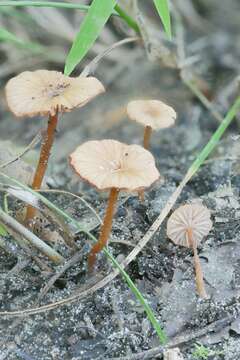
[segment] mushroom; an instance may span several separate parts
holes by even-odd
[[[176,245],[180,245],[189,248],[193,248],[196,279],[196,285],[199,296],[203,298],[207,298],[207,294],[204,286],[203,275],[199,258],[197,251],[197,248],[204,236],[207,236],[212,227],[212,222],[210,218],[210,211],[205,207],[201,205],[197,204],[187,204],[189,205],[184,205],[175,210],[168,220],[167,227],[167,235]]]
[[[49,117],[47,130],[43,138],[42,143],[40,156],[32,184],[32,188],[36,190],[40,189],[47,167],[48,161],[53,143],[58,120],[58,114],[61,112],[70,112],[75,108],[82,107],[99,94],[106,91],[100,81],[93,77],[80,77],[72,78],[64,75],[60,72],[44,70],[38,70],[32,72],[26,71],[9,80],[6,86],[6,97],[9,108],[17,117],[31,117],[39,115]],[[26,222],[29,222],[34,217],[35,211],[31,206],[27,208]]]
[[[84,180],[95,187],[100,191],[110,191],[108,203],[98,242],[92,248],[88,257],[88,262],[89,270],[92,271],[96,260],[96,256],[107,243],[111,231],[114,212],[119,192],[123,190],[130,192],[135,192],[149,187],[158,179],[160,175],[156,167],[154,158],[150,152],[138,145],[129,145],[113,140],[102,140],[100,141],[89,141],[79,146],[70,156],[70,164],[79,176]]]
[[[158,100],[136,100],[128,103],[127,108],[127,113],[130,119],[135,121],[145,126],[144,135],[144,139],[143,144],[145,149],[149,149],[149,144],[151,136],[152,131],[170,127],[174,125],[177,114],[173,108]]]

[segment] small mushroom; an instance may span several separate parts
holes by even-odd
[[[158,179],[160,175],[156,167],[154,158],[150,152],[138,145],[127,145],[114,140],[104,140],[100,141],[89,141],[78,147],[70,156],[70,164],[80,177],[101,191],[110,191],[108,203],[98,242],[92,248],[89,254],[88,261],[89,271],[93,270],[97,255],[107,243],[111,231],[114,212],[119,192],[123,190],[130,192],[142,190],[149,187]]]
[[[49,117],[47,131],[43,137],[40,156],[32,184],[32,188],[36,190],[40,189],[47,167],[48,161],[53,143],[58,120],[58,114],[61,112],[69,112],[76,108],[82,107],[99,94],[104,92],[104,88],[100,81],[93,77],[80,77],[72,78],[64,75],[60,72],[44,70],[38,70],[32,72],[26,71],[9,80],[6,86],[6,98],[9,107],[16,117],[31,117],[39,115]],[[31,206],[27,208],[26,222],[29,222],[34,217],[35,211]]]
[[[158,100],[136,100],[128,103],[127,108],[127,113],[130,119],[135,121],[145,126],[144,135],[144,139],[143,144],[145,149],[149,149],[149,145],[152,131],[170,127],[174,125],[175,121],[177,115],[174,109],[166,104]]]
[[[195,204],[190,204],[188,205],[184,205],[175,210],[168,220],[167,227],[167,234],[170,239],[177,245],[179,245],[193,249],[194,257],[195,268],[196,278],[196,285],[199,296],[203,298],[207,298],[207,294],[204,286],[203,275],[199,258],[197,251],[197,248],[204,236],[207,236],[212,227],[212,222],[210,218],[211,215],[209,210],[205,207],[201,205]]]

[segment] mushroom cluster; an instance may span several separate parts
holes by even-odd
[[[76,148],[69,158],[70,164],[79,177],[93,186],[99,191],[109,191],[109,198],[98,242],[92,248],[88,257],[88,267],[91,272],[94,268],[97,256],[107,243],[110,235],[114,213],[120,191],[136,192],[143,197],[144,191],[159,179],[160,173],[156,167],[154,158],[149,150],[152,131],[163,129],[173,126],[177,116],[175,110],[170,106],[158,100],[135,100],[129,102],[127,106],[128,117],[144,126],[144,132],[143,147],[139,145],[128,145],[115,140],[87,141]],[[57,71],[39,70],[31,72],[26,71],[8,81],[6,88],[6,97],[9,108],[16,117],[48,116],[47,130],[43,136],[39,160],[31,187],[36,190],[40,189],[45,175],[58,121],[58,115],[84,106],[98,95],[105,91],[104,87],[100,81],[93,77],[69,77]],[[175,211],[168,220],[167,227],[167,235],[175,244],[187,247],[193,250],[196,277],[196,285],[199,295],[205,299],[207,295],[204,285],[203,275],[197,249],[200,242],[208,233],[212,226],[209,210],[201,205],[184,205]],[[25,224],[30,225],[35,215],[35,209],[28,205]]]

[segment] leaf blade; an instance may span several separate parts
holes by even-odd
[[[23,41],[16,36],[16,35],[1,27],[0,30],[0,41],[7,41],[19,44],[23,45]]]
[[[94,43],[98,37],[105,24],[113,12],[115,6],[118,0],[104,0],[104,2],[101,0],[93,0],[91,4],[87,14],[84,19],[81,25],[78,33],[68,54],[65,65],[64,74],[69,76],[78,63],[82,60]]]
[[[153,0],[155,6],[163,24],[164,28],[165,31],[170,40],[172,39],[171,24],[170,12],[169,9],[168,0]]]
[[[0,236],[7,236],[8,233],[4,226],[1,224],[0,225]]]

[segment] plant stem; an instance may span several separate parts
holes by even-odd
[[[47,167],[49,158],[55,135],[58,119],[58,113],[57,111],[55,115],[49,115],[48,127],[47,130],[46,134],[43,139],[42,143],[40,156],[37,168],[36,169],[32,185],[32,189],[35,190],[39,190],[41,187],[42,183]],[[25,223],[28,224],[30,223],[34,216],[36,211],[33,207],[29,206],[27,208],[27,212],[25,220]]]
[[[116,5],[114,9],[116,10],[116,11],[120,16],[136,33],[140,34],[140,30],[138,25],[136,21],[130,16],[118,5]]]
[[[193,238],[192,231],[192,229],[188,229],[187,232],[189,243],[191,246],[193,250],[194,256],[194,260],[196,279],[196,285],[198,293],[201,298],[207,298],[207,294],[205,288],[204,283],[202,270],[200,260],[198,255],[196,242]]]
[[[145,197],[144,194],[144,190],[139,190],[138,193],[138,195],[140,202],[143,202]]]
[[[107,243],[111,231],[112,225],[112,221],[117,200],[119,192],[119,190],[115,188],[111,188],[107,208],[104,219],[103,224],[101,228],[100,236],[98,241],[92,248],[89,254],[88,259],[88,268],[91,273],[93,269],[96,261],[96,256],[104,247]]]
[[[26,227],[19,223],[13,218],[11,216],[4,212],[2,208],[0,208],[0,215],[1,223],[3,223],[6,227],[11,229],[25,238],[30,243],[33,245],[43,253],[50,259],[54,262],[58,264],[63,262],[64,258],[48,245],[46,244],[35,235],[29,231]]]
[[[143,142],[144,148],[148,150],[149,148],[150,140],[152,132],[152,127],[150,126],[146,126],[144,130],[144,140]]]

